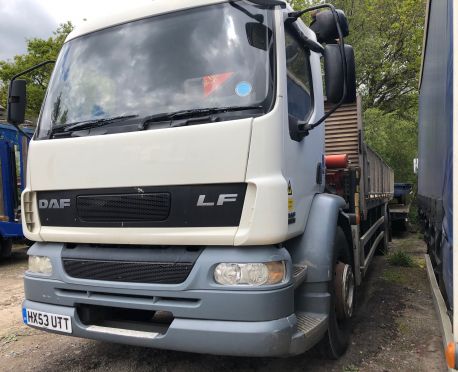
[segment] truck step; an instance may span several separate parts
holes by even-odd
[[[305,279],[307,270],[307,266],[305,265],[293,265],[293,274],[294,288],[296,288],[301,284],[302,284]]]
[[[327,323],[328,319],[327,315],[307,312],[297,312],[296,314],[297,324],[296,322],[297,331],[293,337],[290,351],[293,354],[299,354],[309,349],[319,341],[325,333],[327,329]]]
[[[299,330],[306,334],[308,333],[317,327],[323,322],[324,318],[323,316],[319,316],[318,314],[308,313],[296,313],[297,322],[297,326],[298,330]]]

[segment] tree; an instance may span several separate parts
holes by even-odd
[[[348,18],[350,26],[350,34],[345,43],[351,44],[355,51],[358,89],[363,101],[363,110],[365,137],[366,143],[377,152],[394,169],[396,182],[417,182],[411,166],[417,152],[417,130],[418,82],[420,70],[425,11],[425,0],[333,0],[332,2],[336,7],[344,10]],[[312,5],[322,3],[320,0],[292,0],[291,5],[296,9],[304,9]],[[307,15],[303,20],[308,24],[310,20]]]
[[[377,108],[370,108],[365,111],[364,116],[364,123],[365,141],[374,150],[391,166],[394,171],[396,182],[407,182],[416,183],[416,177],[413,172],[413,160],[416,156],[417,150],[417,131],[418,123],[415,117],[415,110],[410,111],[411,119],[403,117],[396,113],[386,113]]]
[[[60,25],[50,38],[46,39],[35,38],[27,40],[27,53],[15,56],[12,61],[0,61],[0,104],[6,108],[8,85],[11,78],[16,74],[41,62],[48,60],[55,60],[67,36],[73,28],[71,21]],[[39,69],[21,78],[27,80],[27,108],[26,117],[30,120],[35,121],[38,116],[48,83],[52,69],[52,64]]]
[[[424,28],[425,6],[425,0],[335,0],[331,2],[346,12],[350,26],[350,35],[345,41],[354,47],[356,59],[358,88],[363,98],[365,108],[377,107],[386,112],[394,112],[401,108],[404,111],[416,105],[419,74],[421,62],[422,43]],[[303,9],[314,4],[323,2],[318,0],[294,0],[290,2],[295,9]]]

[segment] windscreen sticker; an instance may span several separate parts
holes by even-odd
[[[234,73],[232,72],[226,72],[226,73],[204,76],[203,78],[204,96],[207,97],[210,95],[227,81]]]
[[[249,95],[252,91],[252,85],[248,82],[245,81],[238,83],[235,89],[236,94],[241,97],[245,97]]]

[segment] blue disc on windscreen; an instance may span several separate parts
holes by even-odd
[[[252,91],[252,86],[250,83],[243,81],[245,82],[242,82],[238,83],[235,89],[237,95],[241,97],[245,97],[249,95]]]

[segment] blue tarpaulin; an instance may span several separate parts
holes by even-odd
[[[452,301],[452,244],[453,240],[452,219],[453,208],[452,203],[452,195],[453,121],[453,16],[452,10],[453,0],[431,0],[428,23],[426,45],[420,93],[419,118],[419,154],[418,195],[426,206],[429,216],[429,221],[442,229],[442,252],[443,270],[442,275],[450,305]]]

